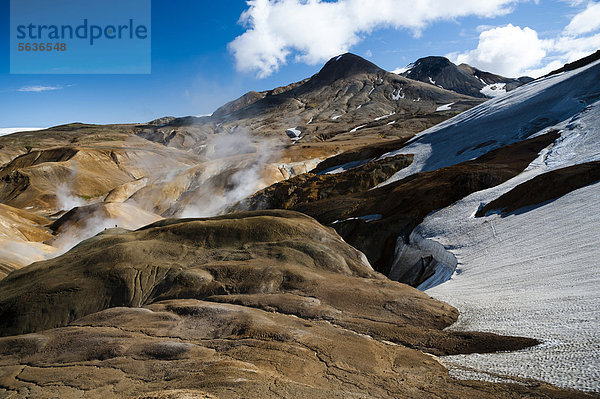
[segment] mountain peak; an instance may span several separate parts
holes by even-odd
[[[404,73],[402,75],[413,79],[422,80],[421,77],[430,77],[439,75],[445,68],[456,68],[456,66],[447,58],[440,56],[427,56],[419,59],[408,67],[410,68]]]
[[[341,55],[331,58],[324,66],[313,78],[319,81],[328,84],[334,81],[355,75],[364,73],[368,74],[381,73],[385,73],[385,71],[369,61],[368,61],[361,57],[351,53],[346,53]]]
[[[418,59],[415,63],[415,65],[425,64],[440,65],[453,65],[453,64],[448,58],[441,56],[426,56],[428,57],[423,57]]]
[[[508,78],[488,72],[483,71],[464,63],[457,66],[448,59],[440,56],[430,56],[422,58],[411,64],[407,68],[401,75],[409,79],[417,80],[473,97],[494,97],[505,93],[530,81],[530,78],[518,79]]]

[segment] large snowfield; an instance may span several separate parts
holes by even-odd
[[[450,280],[427,290],[428,294],[458,308],[462,314],[452,329],[487,331],[501,334],[535,337],[544,343],[536,347],[516,352],[452,356],[444,358],[452,373],[459,377],[493,379],[503,376],[540,379],[560,386],[600,392],[600,182],[571,192],[555,200],[506,215],[494,213],[485,217],[473,217],[478,209],[519,184],[548,171],[600,159],[600,63],[596,62],[580,69],[537,81],[472,109],[423,133],[407,147],[394,153],[415,153],[415,163],[389,181],[394,181],[411,174],[454,164],[476,157],[492,149],[557,129],[561,137],[542,152],[523,173],[499,186],[473,194],[446,208],[430,214],[413,233],[441,244],[456,257],[458,264]]]

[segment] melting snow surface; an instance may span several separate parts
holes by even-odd
[[[337,115],[335,116],[334,116],[330,119],[335,120],[336,120],[340,118],[342,115]]]
[[[413,153],[420,154],[419,169],[429,170],[478,156],[478,150],[466,155],[453,151],[494,138],[503,145],[557,129],[562,136],[541,153],[523,173],[501,185],[472,194],[448,207],[433,213],[415,230],[423,239],[437,241],[456,257],[458,263],[456,271],[450,280],[427,290],[428,294],[458,308],[461,313],[459,321],[450,329],[487,331],[502,334],[534,337],[544,342],[539,346],[516,352],[448,356],[443,361],[482,371],[468,376],[458,369],[450,367],[455,376],[487,378],[485,372],[543,380],[560,386],[600,392],[600,268],[600,183],[581,188],[555,200],[506,215],[495,214],[477,219],[473,216],[480,207],[520,184],[542,173],[581,163],[600,160],[600,110],[598,72],[600,64],[596,63],[584,68],[538,81],[490,101],[428,131],[410,146]],[[447,136],[453,134],[455,146]],[[446,154],[445,161],[439,152],[443,150]]]
[[[495,195],[478,193],[429,217],[421,226],[428,236],[450,247],[459,262],[457,273],[448,281],[426,292],[435,298],[447,302],[461,311],[461,318],[451,329],[487,331],[502,334],[534,337],[543,342],[540,346],[517,352],[452,356],[443,360],[489,372],[542,380],[561,386],[600,392],[600,275],[598,271],[600,232],[600,182],[573,192],[545,205],[520,214],[512,214],[503,218],[498,215],[482,218],[469,218],[481,200],[491,200]]]
[[[444,105],[438,107],[436,110],[436,112],[445,111],[451,110],[451,106],[455,104],[456,103],[452,103]]]

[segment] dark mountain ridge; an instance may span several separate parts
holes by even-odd
[[[484,98],[492,97],[499,93],[512,90],[534,79],[527,77],[523,77],[516,79],[508,78],[488,72],[482,71],[466,64],[456,65],[446,58],[438,56],[431,56],[418,59],[415,63],[409,65],[407,70],[401,74],[401,76],[431,84],[449,90],[459,93],[475,97]]]

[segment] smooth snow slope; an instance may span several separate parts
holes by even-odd
[[[415,173],[432,170],[452,165],[475,158],[489,151],[527,138],[543,129],[557,124],[575,115],[600,98],[600,60],[582,68],[529,83],[514,90],[503,96],[492,99],[459,115],[429,129],[414,138],[409,145],[399,150],[388,153],[381,157],[386,157],[401,154],[414,154],[415,158],[410,166],[398,172],[382,185],[388,184]]]
[[[488,331],[503,334],[536,337],[544,342],[540,346],[519,352],[445,357],[445,361],[490,373],[543,380],[561,386],[600,392],[600,183],[579,189],[553,201],[503,217],[497,214],[481,218],[472,217],[481,204],[486,204],[519,184],[547,171],[585,162],[600,160],[600,100],[561,122],[537,132],[541,134],[550,130],[558,130],[562,136],[541,154],[522,174],[499,186],[473,194],[427,217],[413,233],[442,244],[458,259],[457,271],[450,280],[427,291],[429,295],[449,303],[460,310],[461,318],[451,329]],[[474,374],[451,368],[456,376],[490,378],[484,374]],[[598,97],[598,89],[594,86],[586,98]],[[432,133],[431,140],[439,133]]]

